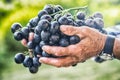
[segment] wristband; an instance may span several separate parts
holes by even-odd
[[[113,50],[115,38],[112,36],[107,36],[107,37],[103,51],[106,53],[110,54],[111,56],[113,52]]]
[[[103,49],[103,50],[99,56],[103,59],[106,60],[110,60],[114,59],[113,50],[114,45],[115,37],[111,36],[107,36],[107,37],[104,48]]]

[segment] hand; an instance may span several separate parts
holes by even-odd
[[[40,62],[50,65],[58,67],[67,67],[73,65],[77,63],[82,62],[90,58],[99,54],[102,50],[104,46],[106,38],[106,35],[103,34],[92,28],[86,27],[85,26],[81,27],[65,26],[64,25],[60,27],[61,31],[67,35],[71,35],[69,36],[75,35],[79,36],[81,40],[80,42],[74,45],[71,45],[67,47],[50,46],[43,46],[42,49],[46,52],[50,54],[52,54],[56,56],[61,56],[58,58],[52,58],[42,57],[40,58]]]

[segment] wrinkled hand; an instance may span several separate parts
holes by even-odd
[[[66,26],[61,26],[60,28],[62,32],[66,34],[67,35],[76,35],[80,37],[81,41],[78,43],[74,45],[71,45],[67,47],[50,46],[43,46],[42,49],[46,52],[50,54],[52,54],[56,56],[62,56],[58,58],[50,58],[42,57],[40,58],[40,62],[50,65],[58,67],[67,67],[75,64],[81,62],[83,62],[88,59],[99,54],[102,50],[104,46],[106,38],[106,35],[103,34],[94,29],[88,27],[82,26],[84,27],[80,27]],[[63,56],[65,57],[62,57]]]
[[[42,49],[49,54],[56,55],[54,56],[59,56],[59,58],[52,58],[42,57],[40,58],[40,62],[50,65],[58,67],[66,67],[76,64],[80,62],[83,62],[88,59],[99,54],[102,50],[104,46],[106,38],[106,35],[103,34],[92,28],[86,27],[85,26],[81,27],[65,26],[64,25],[60,27],[61,30],[64,34],[72,36],[72,35],[76,35],[80,37],[81,41],[78,43],[74,45],[71,45],[67,47],[51,46],[43,46]],[[35,34],[31,33],[30,32],[29,39],[30,40],[34,39],[33,38],[33,35]],[[25,47],[26,45],[26,40],[24,39],[23,38],[22,43]]]

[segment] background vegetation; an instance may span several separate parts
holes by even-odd
[[[85,63],[77,64],[79,65],[75,67],[65,68],[56,68],[51,66],[45,65],[42,66],[37,74],[34,75],[29,73],[30,72],[21,65],[16,65],[13,60],[14,54],[17,52],[25,51],[27,49],[18,42],[16,42],[13,38],[11,33],[10,30],[11,25],[15,22],[20,22],[24,27],[29,20],[29,19],[36,16],[41,9],[47,4],[57,4],[61,5],[65,8],[75,7],[82,6],[88,6],[88,9],[90,13],[90,15],[94,12],[99,11],[103,13],[105,23],[105,27],[108,27],[113,26],[120,23],[120,0],[0,0],[0,80],[44,80],[89,80],[120,80],[120,62],[117,60],[105,62],[106,63],[98,64],[96,63],[91,60],[89,60]]]

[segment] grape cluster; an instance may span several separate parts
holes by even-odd
[[[29,20],[28,24],[24,27],[19,23],[15,23],[11,26],[11,30],[14,36],[14,39],[18,41],[21,41],[22,39],[26,39],[27,43],[27,46],[29,55],[28,55],[21,53],[17,53],[15,56],[15,62],[19,64],[21,63],[26,67],[28,67],[30,72],[32,73],[36,73],[41,65],[41,64],[39,61],[40,56],[48,57],[52,57],[56,58],[57,56],[47,54],[46,52],[42,50],[42,46],[46,45],[55,46],[60,46],[65,47],[80,42],[80,38],[76,35],[70,36],[66,35],[60,31],[60,25],[71,25],[77,27],[86,26],[90,26],[88,27],[94,28],[103,33],[107,33],[103,30],[104,25],[103,18],[102,14],[98,12],[95,13],[91,16],[87,16],[85,12],[80,10],[82,8],[77,8],[63,9],[63,7],[59,5],[53,5],[49,4],[44,6],[43,10],[40,11],[37,16]],[[29,33],[33,32],[34,33],[34,37],[32,41],[28,41]],[[77,10],[78,12],[74,14],[73,14],[69,12],[71,10]]]

